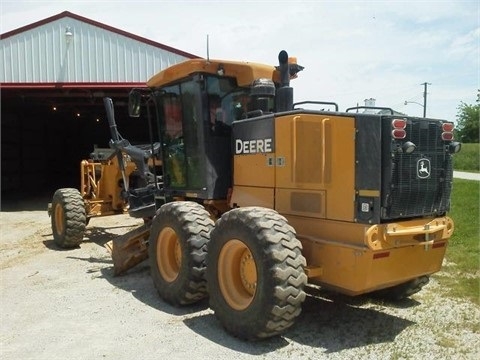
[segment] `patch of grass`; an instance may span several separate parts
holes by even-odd
[[[473,303],[480,305],[479,288],[479,281],[478,277],[474,278],[468,278],[464,277],[461,273],[457,273],[454,277],[450,276],[443,276],[440,274],[435,275],[436,278],[442,286],[444,291],[450,296],[469,300]]]
[[[446,255],[447,261],[453,264],[443,268],[447,276],[438,275],[440,282],[447,288],[452,296],[467,298],[475,303],[480,304],[480,236],[479,223],[480,183],[476,181],[471,181],[458,179],[454,179],[451,203],[451,209],[449,215],[453,219],[455,226],[454,234],[450,240]]]
[[[457,344],[456,343],[453,339],[450,338],[443,335],[440,335],[436,340],[437,345],[438,345],[445,348],[455,348]]]
[[[463,171],[476,172],[480,172],[480,143],[470,143],[468,144],[463,144],[460,152],[453,155],[453,164],[454,170]]]

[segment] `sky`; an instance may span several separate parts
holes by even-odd
[[[423,116],[424,83],[427,83],[427,117],[455,120],[460,103],[475,104],[480,86],[480,1],[467,0],[437,1],[393,1],[255,0],[191,1],[143,0],[116,1],[110,0],[64,0],[50,1],[0,0],[0,33],[4,33],[66,11],[202,57],[207,57],[207,36],[209,57],[215,59],[248,61],[277,65],[279,50],[285,50],[305,68],[291,84],[294,89],[294,101],[335,101],[342,111],[350,107],[365,105],[364,99],[374,98],[377,106],[388,107],[412,116]]]

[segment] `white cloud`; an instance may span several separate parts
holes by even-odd
[[[449,47],[449,55],[452,57],[469,57],[473,59],[477,58],[477,62],[478,61],[480,41],[480,27],[478,27],[465,34],[463,34],[453,39]]]

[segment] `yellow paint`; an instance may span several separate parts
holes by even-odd
[[[258,206],[268,208],[274,208],[274,193],[273,188],[255,187],[235,186],[232,193],[231,202],[231,207]]]
[[[277,211],[285,215],[286,214],[322,218],[326,217],[326,191],[310,190],[284,189],[276,189],[275,194],[275,206]]]
[[[330,219],[353,221],[354,213],[354,198],[355,194],[354,183],[355,144],[354,139],[355,130],[353,117],[303,114],[283,116],[275,119],[275,141],[276,157],[285,159],[284,166],[277,166],[275,180],[279,193],[284,189],[295,189],[324,191],[325,206],[324,216]],[[285,205],[281,203],[281,207],[285,212]]]
[[[207,73],[216,75],[221,74],[226,77],[231,77],[236,78],[238,86],[250,86],[253,81],[260,78],[267,78],[279,83],[280,76],[279,71],[276,70],[274,66],[249,62],[227,61],[222,60],[190,59],[172,66],[158,73],[146,82],[148,87],[161,87],[187,77],[195,73]]]
[[[101,162],[95,162],[84,160],[80,164],[81,180],[80,192],[86,203],[86,209],[87,217],[103,216],[121,213],[128,211],[128,204],[121,196],[122,186],[123,180],[117,158],[116,156],[108,160]],[[134,163],[125,158],[125,170],[127,179],[136,168]]]
[[[305,217],[286,215],[289,222],[297,231],[297,238],[302,242],[303,250],[302,254],[306,257],[308,267],[314,269],[319,268],[323,270],[309,273],[309,282],[334,289],[350,295],[355,295],[398,284],[423,275],[427,275],[438,271],[441,267],[448,241],[453,231],[453,223],[450,218],[446,217],[431,219],[420,219],[405,221],[387,225],[367,225],[309,218]],[[394,227],[399,231],[404,231],[401,235],[390,232]],[[384,257],[374,258],[374,254],[383,254]],[[426,243],[425,238],[431,239]]]
[[[257,153],[256,154],[238,155],[234,156],[234,185],[264,187],[268,187],[273,188],[275,179],[275,166],[269,165],[269,159],[270,159],[270,165],[274,158],[274,154],[269,153],[265,154]]]

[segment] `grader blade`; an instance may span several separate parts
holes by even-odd
[[[114,275],[116,276],[121,274],[135,266],[144,260],[148,258],[148,254],[147,243],[150,232],[150,227],[146,225],[143,225],[138,228],[136,228],[106,243],[105,246],[110,252],[114,263]]]

